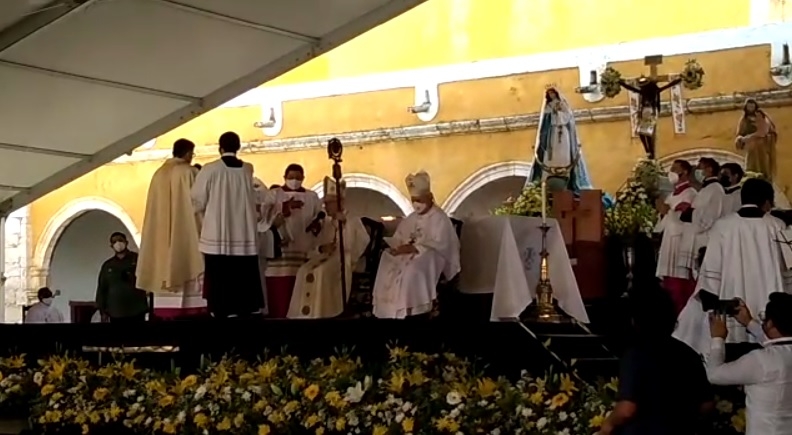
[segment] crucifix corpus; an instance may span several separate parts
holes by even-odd
[[[658,67],[663,61],[663,55],[654,55],[644,57],[644,64],[649,66],[649,77],[642,75],[636,79],[624,80],[619,80],[620,86],[639,95],[639,106],[636,132],[642,143],[647,156],[651,159],[655,159],[657,122],[661,108],[661,93],[677,85],[682,82],[682,78],[677,75],[658,75]]]

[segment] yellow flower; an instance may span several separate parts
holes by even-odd
[[[195,423],[198,428],[205,428],[207,425],[209,421],[208,417],[205,414],[201,413],[197,413],[193,418],[194,425]]]
[[[315,435],[324,435],[325,431],[324,427],[318,427],[315,431]]]
[[[420,368],[416,368],[410,373],[406,375],[406,378],[409,383],[414,386],[418,386],[422,385],[428,381]],[[417,353],[413,355],[418,355]]]
[[[98,388],[93,392],[93,396],[94,400],[101,401],[105,399],[109,394],[109,390],[107,388],[101,387],[102,388]]]
[[[47,396],[51,394],[55,391],[55,387],[51,384],[48,384],[41,388],[41,395],[43,396]]]
[[[133,363],[129,362],[131,363],[124,363],[121,368],[121,376],[128,380],[133,380],[136,375],[139,371],[135,368]]]
[[[558,393],[551,399],[550,404],[550,409],[555,409],[563,406],[569,401],[569,397],[567,394],[563,393]]]
[[[7,359],[3,361],[3,365],[9,368],[14,369],[20,369],[25,367],[25,354],[21,354],[23,355],[14,356]]]
[[[197,376],[193,375],[189,375],[182,380],[180,384],[182,389],[187,389],[196,385],[197,383]]]
[[[177,432],[176,427],[172,422],[163,422],[162,431],[166,434],[174,434]]]
[[[746,423],[745,413],[745,409],[740,409],[736,414],[731,417],[731,422],[732,426],[737,432],[742,433],[745,431]]]
[[[388,382],[388,388],[390,392],[396,393],[400,393],[404,386],[406,379],[401,371],[395,371],[391,376],[390,380]]]
[[[260,425],[259,424],[257,435],[269,435],[271,431],[270,427],[268,425],[264,424]]]
[[[216,427],[218,431],[227,431],[231,429],[232,422],[231,421],[228,417],[226,417],[219,423],[218,423]]]
[[[346,421],[343,417],[339,417],[336,421],[335,427],[337,431],[342,431],[345,429],[346,425]]]
[[[456,433],[459,429],[459,424],[454,420],[447,416],[443,417],[435,422],[435,426],[438,430],[452,433]]]
[[[568,374],[562,374],[560,377],[561,383],[560,387],[561,391],[569,395],[573,395],[573,392],[579,391],[574,382]]]
[[[274,375],[277,370],[277,363],[271,360],[265,363],[258,366],[257,370],[258,376],[265,380],[269,379]]]
[[[321,421],[320,417],[315,414],[310,414],[312,415],[308,416],[305,422],[305,427],[310,428],[316,425]]]
[[[533,404],[537,405],[542,403],[544,399],[544,392],[540,390],[533,393],[529,396],[529,401]]]
[[[477,392],[481,397],[486,398],[491,396],[498,390],[498,385],[491,379],[487,377],[477,380]]]
[[[604,416],[600,414],[591,418],[589,422],[589,427],[592,428],[597,429],[601,427],[605,420]]]
[[[315,384],[312,384],[306,388],[304,392],[305,397],[309,399],[310,400],[314,400],[317,396],[319,394],[320,390],[319,386]]]
[[[98,423],[101,419],[101,415],[96,411],[91,411],[88,415],[88,417],[91,423],[94,424]]]
[[[386,435],[387,433],[387,428],[379,425],[375,425],[373,428],[372,435]]]
[[[414,421],[412,418],[408,417],[408,418],[403,419],[401,424],[402,428],[405,433],[409,433],[413,432],[414,428]]]
[[[164,395],[166,396],[162,396],[158,401],[159,406],[164,408],[169,406],[173,404],[175,400],[174,396],[168,395]]]
[[[394,347],[389,349],[390,359],[393,361],[406,357],[408,355],[407,348]]]
[[[724,400],[719,400],[716,405],[716,409],[721,413],[732,413],[733,411],[733,406],[731,402]]]
[[[90,427],[88,425],[84,424],[82,425],[81,426],[81,431],[82,435],[88,435],[90,431]]]

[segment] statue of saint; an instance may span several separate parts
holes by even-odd
[[[585,188],[590,188],[591,184],[587,170],[581,154],[580,144],[578,140],[574,114],[567,100],[553,86],[546,89],[540,116],[535,145],[535,157],[527,183],[539,184],[546,178],[563,174],[567,179],[566,188],[576,193]]]
[[[746,171],[761,173],[767,180],[772,182],[776,172],[776,144],[778,137],[776,128],[770,117],[761,109],[756,100],[750,98],[745,101],[743,108],[743,115],[739,123],[735,143],[738,150],[745,152],[746,162]]]

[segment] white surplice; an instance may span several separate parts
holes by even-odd
[[[29,308],[26,314],[24,323],[27,324],[61,323],[65,322],[64,318],[61,312],[54,306],[45,304],[42,302],[37,302]]]
[[[423,314],[431,311],[433,303],[437,296],[436,287],[442,274],[450,280],[460,272],[460,243],[450,218],[436,205],[424,214],[414,212],[401,221],[391,241],[395,245],[413,244],[419,253],[395,256],[387,252],[383,253],[377,273],[373,293],[373,314],[379,318],[404,318],[408,316]]]
[[[705,185],[697,194],[692,204],[693,209],[691,222],[685,224],[679,247],[679,253],[677,266],[688,270],[692,277],[692,272],[696,269],[695,264],[700,248],[707,246],[709,231],[718,219],[724,215],[723,204],[725,194],[723,186],[712,178],[705,181]]]
[[[680,184],[671,195],[667,196],[664,202],[669,207],[669,211],[660,221],[654,231],[663,234],[657,262],[656,277],[671,277],[687,279],[690,277],[688,268],[679,267],[679,258],[680,244],[684,231],[685,225],[680,219],[681,211],[675,210],[682,204],[692,205],[698,192],[687,181],[684,185]]]
[[[742,205],[741,198],[741,186],[737,185],[738,186],[732,186],[725,189],[725,196],[723,202],[723,214],[725,215],[731,213],[736,212],[740,209]]]
[[[264,296],[264,309],[261,314],[268,314],[267,292],[266,279],[266,271],[268,267],[268,259],[274,257],[274,238],[270,230],[277,215],[275,194],[270,190],[266,186],[262,181],[256,178],[254,181],[254,188],[257,194],[257,205],[259,210],[258,217],[259,219],[257,227],[258,235],[258,250],[259,270],[261,278],[262,289]]]
[[[258,254],[257,236],[258,218],[256,207],[258,200],[253,184],[253,166],[246,161],[241,168],[229,167],[220,159],[205,165],[198,174],[192,189],[192,200],[197,212],[204,214],[199,246],[201,252],[205,254],[229,256],[253,256]]]
[[[786,227],[782,221],[768,214],[763,217],[745,218],[735,212],[718,221],[712,228],[696,288],[696,292],[680,314],[678,325],[674,335],[701,353],[708,352],[711,341],[707,316],[697,295],[699,291],[705,290],[718,295],[720,299],[741,298],[753,314],[764,310],[772,292],[789,291],[792,280],[783,262],[778,241],[777,232]],[[756,342],[753,337],[733,319],[729,319],[729,342]]]
[[[341,286],[340,251],[338,247],[331,253],[319,253],[319,247],[338,242],[338,221],[328,218],[323,224],[322,229],[316,237],[314,250],[309,253],[309,261],[299,268],[295,286],[288,313],[288,318],[329,318],[343,314],[343,302]],[[351,292],[352,282],[352,273],[357,262],[364,253],[369,243],[370,239],[368,234],[360,219],[350,219],[343,225],[344,231],[344,246],[346,285],[346,294],[348,299]]]
[[[282,213],[283,204],[292,198],[303,203],[302,208],[290,210],[290,215],[285,217],[285,222],[278,230],[284,243],[281,247],[282,256],[269,263],[266,276],[276,277],[285,276],[294,276],[299,268],[307,258],[308,252],[312,250],[315,236],[305,230],[311,223],[322,209],[322,201],[314,191],[301,189],[297,192],[279,187],[271,191],[275,197],[275,213]]]

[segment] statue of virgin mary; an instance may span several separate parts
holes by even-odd
[[[592,187],[578,140],[574,115],[568,102],[553,86],[546,89],[540,114],[535,146],[535,156],[527,184],[538,184],[546,179],[560,176],[565,179],[565,187],[577,194],[582,189]]]

